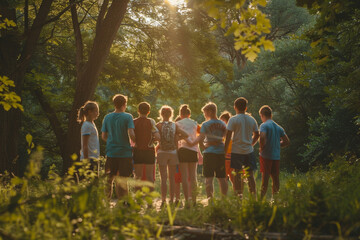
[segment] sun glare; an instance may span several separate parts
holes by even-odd
[[[178,6],[183,5],[185,4],[185,0],[166,0],[164,1],[174,6]]]

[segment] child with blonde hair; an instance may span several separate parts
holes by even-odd
[[[176,136],[180,136],[182,138],[187,138],[188,136],[185,132],[180,129],[172,120],[173,114],[173,109],[169,106],[165,105],[161,107],[159,112],[161,121],[157,125],[160,134],[160,138],[159,147],[157,154],[157,161],[159,166],[161,181],[161,189],[162,207],[166,203],[167,187],[167,178],[169,178],[169,188],[170,202],[172,203],[174,200],[174,192],[175,180],[176,166],[179,162],[177,154],[177,141]]]
[[[93,101],[88,101],[78,110],[78,122],[81,123],[81,145],[80,160],[85,159],[89,159],[92,165],[92,168],[95,167],[94,159],[99,159],[100,153],[98,131],[94,122],[98,118],[99,114],[99,108],[97,103]]]

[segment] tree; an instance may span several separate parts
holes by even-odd
[[[48,19],[49,14],[54,0],[42,0],[39,8],[36,7],[36,12],[30,27],[29,6],[29,2],[25,0],[24,9],[24,27],[22,30],[18,27],[11,29],[6,29],[1,31],[0,47],[1,51],[0,66],[0,75],[7,76],[14,81],[15,85],[14,92],[21,97],[25,74],[30,62],[32,56],[35,51],[40,35],[41,31],[46,23],[52,21]],[[0,109],[0,130],[1,134],[0,143],[0,173],[7,169],[16,173],[16,160],[18,156],[18,138],[21,121],[21,114],[20,110],[14,109],[7,111]],[[16,9],[13,2],[5,1],[1,1],[0,6],[0,14],[3,19],[7,19],[12,21],[16,24],[17,20]],[[38,7],[38,2],[33,4]],[[62,14],[59,12],[56,17]]]
[[[304,6],[317,17],[315,25],[304,34],[303,38],[311,42],[311,48],[306,54],[311,57],[312,61],[305,62],[298,67],[298,81],[305,85],[317,84],[322,86],[323,97],[320,99],[325,103],[324,110],[319,115],[310,119],[309,124],[310,130],[306,145],[307,147],[303,154],[304,159],[310,166],[324,164],[328,163],[330,153],[342,154],[348,152],[359,156],[360,152],[359,138],[357,122],[360,114],[359,108],[360,96],[359,78],[360,51],[359,47],[360,27],[359,29],[360,17],[360,1],[319,1],[315,0],[307,1],[297,0],[298,6]]]
[[[80,1],[71,0],[67,1],[56,1],[45,0],[41,1],[25,1],[22,11],[15,12],[15,7],[6,3],[6,8],[12,11],[12,19],[17,19],[16,13],[23,13],[24,18],[21,24],[27,37],[25,42],[17,42],[15,36],[22,33],[18,30],[12,39],[4,39],[3,44],[13,44],[12,48],[6,46],[7,50],[12,49],[14,50],[6,64],[13,67],[10,72],[15,73],[13,78],[16,86],[15,92],[21,97],[24,86],[26,72],[37,77],[37,72],[31,71],[30,64],[36,65],[36,61],[30,61],[35,53],[35,49],[39,44],[40,38],[42,46],[51,41],[54,45],[59,44],[53,39],[59,29],[59,24],[66,22],[66,17],[70,16],[72,21],[72,31],[75,41],[75,61],[70,60],[70,64],[75,62],[74,75],[76,76],[74,84],[75,91],[69,88],[71,94],[73,94],[73,99],[69,98],[72,106],[67,115],[68,124],[64,127],[63,120],[58,117],[64,114],[57,112],[47,94],[40,84],[29,86],[29,90],[38,101],[47,117],[57,140],[64,163],[64,172],[71,164],[71,155],[80,149],[80,140],[79,136],[80,126],[76,121],[77,110],[87,99],[92,99],[102,71],[114,40],[117,35],[121,37],[120,26],[130,5],[131,10],[149,7],[147,14],[154,16],[153,7],[163,4],[157,1],[131,1],[110,1],[106,0],[101,2],[84,0]],[[3,113],[8,117],[0,119],[6,121],[2,125],[8,137],[1,142],[2,154],[1,163],[10,162],[16,159],[18,144],[17,136],[21,125],[19,112]],[[186,51],[191,49],[187,47],[185,39],[179,42],[181,46],[177,49],[184,60],[186,70],[179,76],[189,82],[193,66],[191,58],[186,58]],[[15,57],[17,49],[23,49],[19,59]],[[176,25],[179,36],[187,31],[181,32],[182,26]],[[5,164],[1,170],[10,169],[9,164]],[[55,7],[61,7],[61,11],[54,11]],[[135,28],[141,27],[136,20]],[[155,70],[151,77],[157,76]],[[133,20],[125,24],[134,24]],[[256,13],[251,11],[249,17]],[[68,28],[66,24],[60,27]],[[181,69],[181,64],[176,65]],[[92,30],[88,26],[93,26]]]

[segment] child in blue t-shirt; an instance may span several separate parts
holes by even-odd
[[[200,134],[191,145],[196,145],[194,144],[200,143],[200,148],[204,149],[204,142],[210,143],[207,148],[203,152],[203,174],[205,178],[206,184],[206,191],[208,199],[213,197],[213,180],[214,176],[218,179],[220,187],[221,193],[226,196],[228,188],[226,179],[225,164],[225,155],[223,139],[226,133],[226,124],[222,121],[217,118],[217,107],[215,103],[209,102],[202,109],[206,121],[201,124]]]
[[[279,178],[280,147],[287,147],[290,143],[290,141],[283,128],[276,123],[272,119],[272,109],[268,105],[264,105],[259,109],[259,114],[263,123],[260,126],[260,139],[259,143],[260,163],[260,171],[262,172],[262,176],[261,197],[263,198],[266,194],[268,185],[268,181],[271,176],[273,184],[272,189],[272,195],[278,193],[280,185]]]
[[[133,172],[132,153],[132,149],[129,138],[134,142],[135,142],[134,124],[132,115],[125,112],[127,105],[127,97],[120,94],[118,94],[113,97],[113,102],[115,107],[115,111],[106,115],[103,121],[102,128],[102,138],[106,143],[106,155],[107,157],[105,167],[106,172],[110,174],[108,181],[108,195],[111,199],[112,191],[112,186],[116,176],[127,177],[131,176]],[[128,193],[127,184],[116,184],[116,193],[118,198],[120,198]]]

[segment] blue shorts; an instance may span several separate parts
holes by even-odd
[[[231,153],[231,162],[230,167],[235,169],[240,170],[244,168],[249,168],[249,170],[255,171],[257,168],[256,160],[254,152],[247,154],[243,154]]]

